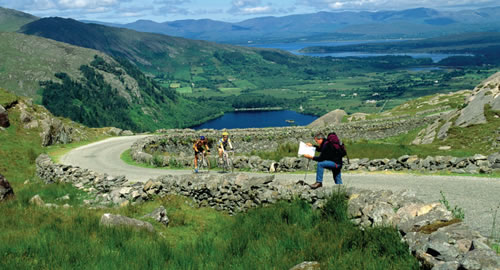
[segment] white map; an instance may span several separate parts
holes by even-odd
[[[302,156],[306,154],[313,156],[315,155],[315,147],[306,145],[307,144],[301,141],[299,144],[298,156]]]

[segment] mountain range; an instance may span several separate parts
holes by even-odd
[[[113,24],[101,22],[92,22],[96,23],[136,30],[136,31],[158,33],[187,38],[239,44],[277,42],[318,41],[337,39],[375,39],[398,38],[426,38],[459,33],[472,32],[498,31],[500,24],[500,19],[497,15],[500,11],[500,7],[491,7],[472,10],[448,11],[442,11],[426,8],[419,8],[393,11],[361,12],[321,12],[309,14],[302,14],[279,17],[260,17],[232,23],[207,19],[169,21],[160,23],[149,20],[139,20],[133,23],[121,24]]]

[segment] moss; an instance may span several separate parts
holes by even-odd
[[[439,221],[435,222],[435,223],[420,227],[417,231],[425,234],[430,234],[436,231],[440,228],[444,227],[461,222],[462,222],[462,220],[457,218],[455,218],[451,220],[446,222]]]

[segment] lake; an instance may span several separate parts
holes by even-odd
[[[327,53],[302,53],[298,50],[308,47],[315,46],[337,46],[352,45],[368,43],[378,43],[400,41],[405,41],[404,39],[400,40],[373,40],[351,41],[342,41],[320,42],[281,43],[259,44],[246,44],[241,46],[244,46],[262,48],[271,48],[284,50],[297,55],[303,55],[317,57],[324,57],[328,56],[335,57],[371,57],[391,55],[401,55],[410,56],[414,58],[431,58],[434,62],[438,62],[441,60],[450,56],[470,56],[470,54],[454,54],[432,53],[380,53],[358,52],[349,52]]]
[[[232,112],[226,113],[222,116],[194,127],[191,128],[196,129],[224,129],[247,128],[283,127],[289,126],[293,125],[284,120],[294,120],[293,126],[294,125],[302,126],[307,125],[317,119],[318,117],[316,116],[301,114],[294,111],[286,110],[281,110],[277,111],[248,111]]]

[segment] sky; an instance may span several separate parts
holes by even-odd
[[[127,23],[142,19],[160,22],[189,19],[201,19],[205,18],[229,22],[239,22],[250,18],[268,16],[283,16],[297,14],[312,13],[322,11],[338,12],[343,11],[365,11],[398,10],[421,7],[433,8],[443,10],[472,9],[495,6],[500,6],[499,0],[266,0],[123,0],[0,0],[0,7],[15,9],[40,17],[56,16],[81,20],[94,20],[118,23]]]

